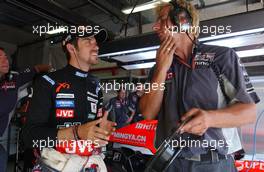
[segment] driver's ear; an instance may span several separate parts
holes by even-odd
[[[74,51],[75,47],[71,44],[69,42],[66,46],[67,50],[72,53],[74,53]]]

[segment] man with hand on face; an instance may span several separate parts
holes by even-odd
[[[102,110],[103,96],[99,86],[99,80],[89,73],[91,66],[98,63],[98,52],[99,48],[97,43],[106,40],[107,36],[107,32],[103,29],[100,29],[99,32],[85,32],[85,34],[71,33],[67,34],[63,42],[63,47],[66,52],[68,60],[68,65],[61,69],[43,76],[35,82],[32,103],[29,110],[29,115],[25,129],[23,133],[25,145],[32,147],[33,143],[33,140],[57,140],[61,141],[66,140],[90,140],[96,145],[105,146],[108,142],[111,132],[115,130],[115,123],[113,122],[107,121],[107,117],[102,117]]]
[[[244,67],[242,67],[235,51],[229,48],[216,46],[199,44],[197,40],[199,21],[197,13],[194,7],[189,3],[182,0],[162,4],[158,9],[158,18],[153,28],[160,38],[161,44],[157,52],[156,63],[150,73],[149,81],[158,85],[165,83],[165,89],[152,89],[149,93],[145,93],[140,101],[141,112],[146,119],[154,119],[158,114],[158,124],[156,134],[156,147],[158,147],[172,132],[177,126],[177,124],[189,119],[181,129],[181,133],[186,136],[192,141],[198,140],[201,144],[205,141],[221,141],[223,144],[212,146],[200,145],[202,146],[189,145],[183,149],[182,154],[172,162],[168,170],[170,172],[176,172],[180,171],[191,172],[202,172],[206,171],[215,172],[219,172],[224,171],[229,172],[236,171],[232,154],[236,151],[242,149],[240,139],[236,128],[254,122],[256,117],[256,108],[255,103],[259,101],[258,97],[255,92]]]

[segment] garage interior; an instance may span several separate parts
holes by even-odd
[[[47,34],[39,35],[33,32],[34,27],[39,26],[56,25],[73,25],[79,23],[83,23],[93,25],[100,25],[108,31],[109,37],[107,41],[100,46],[99,55],[100,63],[92,68],[91,73],[100,78],[101,82],[144,82],[148,75],[150,68],[154,66],[156,50],[158,49],[159,43],[157,35],[153,32],[152,27],[157,17],[154,9],[127,14],[121,11],[125,9],[138,6],[143,4],[154,3],[160,0],[73,0],[69,1],[63,0],[0,0],[0,46],[5,48],[12,64],[12,70],[17,70],[37,64],[50,64],[54,69],[59,69],[65,66],[67,62],[65,55],[61,47],[61,34]],[[201,26],[231,26],[232,33],[219,35],[201,34],[199,40],[202,43],[213,45],[226,46],[234,49],[240,58],[242,63],[246,68],[256,91],[262,101],[257,104],[258,110],[258,116],[263,111],[264,103],[264,17],[264,4],[263,0],[189,0],[199,11],[201,22]],[[10,159],[8,169],[10,171],[20,171],[14,165],[14,161],[16,153],[16,143],[18,128],[12,121],[10,127],[0,139],[1,143],[6,146]],[[247,125],[239,129],[241,139],[247,156],[252,157],[254,125]],[[256,142],[257,150],[256,158],[264,160],[264,118],[258,125]],[[109,93],[104,93],[105,102],[115,95],[115,91]]]

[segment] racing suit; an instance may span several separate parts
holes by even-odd
[[[32,148],[33,140],[56,140],[58,130],[62,128],[83,124],[94,120],[102,115],[101,106],[102,108],[103,97],[102,93],[99,89],[99,80],[87,72],[84,72],[70,65],[68,65],[64,68],[49,74],[43,76],[36,81],[33,88],[34,92],[31,105],[29,110],[29,114],[23,134],[25,145]]]

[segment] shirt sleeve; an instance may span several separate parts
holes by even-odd
[[[41,143],[40,142],[40,141],[47,140],[56,140],[57,134],[57,128],[51,127],[49,121],[50,116],[52,107],[52,85],[46,80],[42,77],[35,81],[33,88],[33,95],[30,106],[28,117],[22,135],[23,133],[23,139],[25,143],[26,147],[30,147],[35,146],[33,147],[37,146],[32,144],[35,142]]]
[[[27,83],[28,82],[32,81],[37,72],[36,71],[34,67],[30,68],[27,68],[20,72],[19,73],[19,77],[18,75],[17,81],[18,87],[19,87]]]
[[[230,102],[254,103],[258,103],[259,102],[259,98],[256,93],[245,68],[240,62],[240,60],[238,56],[234,50],[232,49],[227,48],[227,50],[224,54],[224,56],[220,56],[217,61],[217,64],[220,70],[220,74],[222,78],[226,95],[230,98]]]

